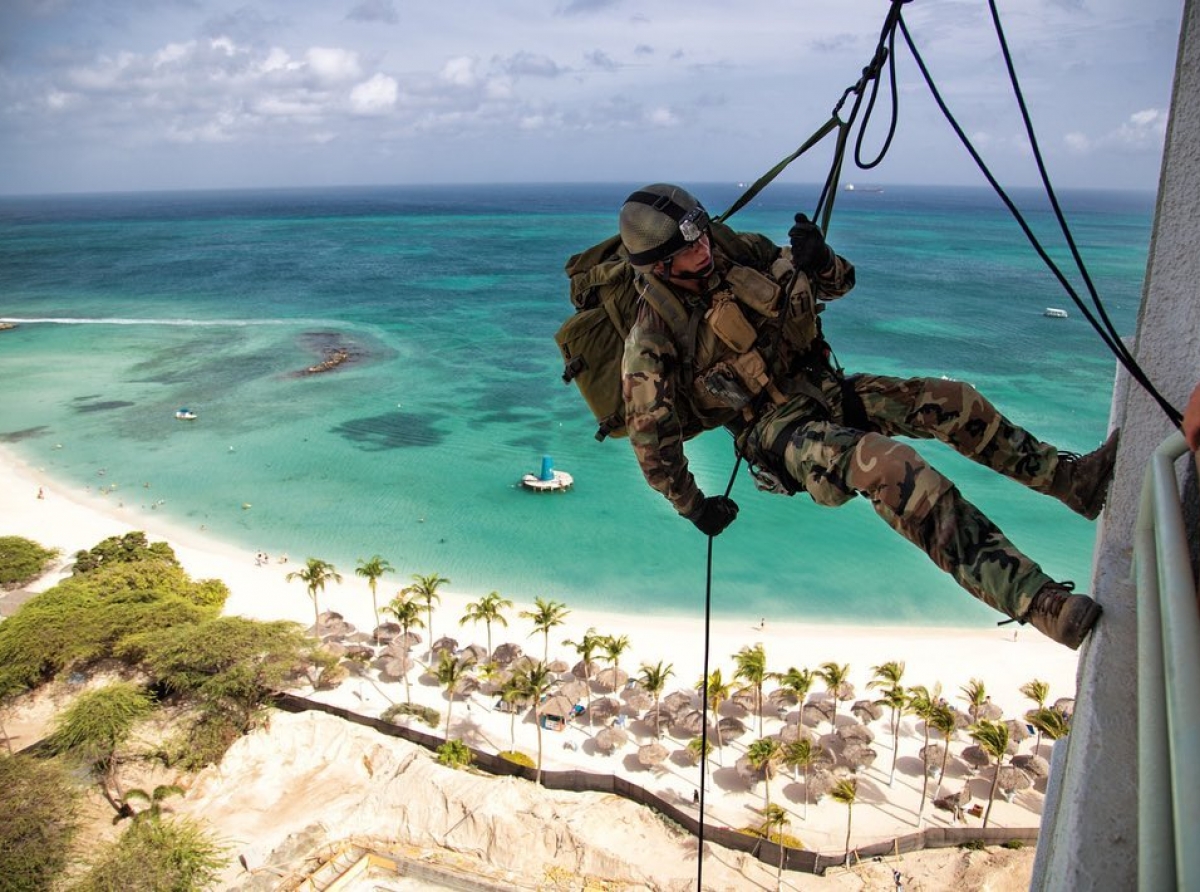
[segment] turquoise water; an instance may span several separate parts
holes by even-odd
[[[77,488],[116,487],[116,497],[253,550],[324,558],[349,574],[359,558],[381,553],[397,568],[396,586],[413,573],[439,573],[468,595],[496,590],[519,601],[548,596],[577,606],[665,613],[702,609],[706,540],[645,485],[626,442],[595,442],[590,417],[574,390],[563,385],[553,333],[568,310],[562,266],[569,255],[612,233],[618,204],[636,184],[612,184],[159,194],[0,199],[0,318],[21,323],[0,336],[0,438],[29,462]],[[829,240],[858,266],[859,287],[825,313],[826,332],[848,371],[943,375],[971,380],[1018,422],[1067,449],[1088,450],[1104,437],[1115,362],[996,200],[980,189],[898,188],[840,195]],[[863,619],[920,624],[981,624],[995,619],[857,501],[837,510],[755,492],[743,471],[733,491],[742,515],[715,543],[714,611],[819,621]],[[935,443],[920,448],[1055,577],[1089,580],[1094,526],[1055,503],[970,464]],[[1133,333],[1151,224],[1151,195],[1067,193],[1062,202],[1109,313],[1123,335]],[[774,186],[731,222],[783,239],[795,209],[811,209],[816,192],[800,186]],[[734,464],[728,435],[714,431],[688,447],[695,471],[710,493],[723,489]],[[547,453],[577,481],[569,494],[538,497],[516,485]],[[332,339],[354,346],[355,361],[325,375],[302,375]],[[724,185],[693,187],[712,209],[728,207],[738,191]],[[1058,245],[1045,214],[1023,196],[1029,217],[1050,245]],[[1069,320],[1046,319],[1046,306],[1066,307]],[[199,414],[192,423],[172,417],[181,405]]]

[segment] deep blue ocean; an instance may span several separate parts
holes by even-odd
[[[396,588],[415,573],[447,576],[452,590],[474,595],[494,590],[521,602],[540,595],[583,607],[661,613],[702,610],[707,541],[644,483],[626,441],[594,441],[592,418],[574,389],[564,385],[553,333],[570,310],[563,267],[568,256],[610,235],[623,197],[641,183],[601,185],[437,186],[0,198],[0,318],[19,325],[0,334],[0,441],[68,487],[92,490],[252,550],[326,559],[351,576],[357,560],[379,553],[397,567]],[[1014,420],[1063,448],[1086,452],[1104,438],[1116,363],[997,199],[986,189],[890,187],[839,193],[828,240],[857,266],[858,287],[824,313],[825,332],[846,370],[955,377],[972,381]],[[736,523],[714,542],[714,612],[804,620],[984,626],[996,620],[857,500],[837,510],[755,491],[743,469],[732,493],[743,509]],[[1054,576],[1088,583],[1095,525],[931,442],[917,447]],[[1066,192],[1059,197],[1108,313],[1123,336],[1134,331],[1152,221],[1153,194]],[[795,210],[813,211],[817,187],[774,184],[729,222],[783,241]],[[689,445],[694,470],[708,492],[722,491],[735,462],[730,438],[716,430]],[[1062,239],[1036,192],[1013,195],[1054,257],[1071,271]],[[535,495],[518,487],[521,475],[539,470],[544,453],[577,481],[566,495]],[[354,360],[327,374],[302,375],[334,341],[352,346]],[[736,184],[686,184],[716,213],[741,194]],[[182,405],[199,416],[188,423],[173,416]],[[1049,306],[1068,309],[1066,320],[1045,317]]]

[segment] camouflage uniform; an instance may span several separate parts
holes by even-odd
[[[626,343],[623,367],[623,390],[630,441],[648,483],[687,516],[704,498],[688,467],[683,443],[700,432],[724,425],[736,435],[739,450],[752,465],[769,470],[788,492],[805,491],[820,505],[837,506],[860,494],[869,499],[876,513],[976,597],[1013,618],[1024,616],[1035,593],[1052,580],[944,477],[909,446],[890,437],[936,438],[968,457],[1034,489],[1045,492],[1053,478],[1058,451],[1007,420],[969,384],[943,379],[855,375],[843,380],[831,367],[812,312],[812,343],[797,343],[793,330],[790,347],[778,347],[780,340],[760,337],[770,376],[784,396],[771,401],[760,394],[743,410],[716,399],[702,385],[706,370],[729,359],[731,351],[704,325],[699,325],[691,370],[665,322],[643,301]],[[840,257],[810,285],[814,297],[825,301],[842,295],[854,286],[854,268]],[[722,286],[731,263],[714,249],[717,267],[698,303],[704,306]],[[769,330],[775,320],[747,310],[745,315],[758,331]],[[695,295],[672,288],[680,300],[697,302]],[[775,248],[775,260],[789,255]]]

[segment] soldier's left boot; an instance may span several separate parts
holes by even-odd
[[[1045,491],[1061,501],[1073,510],[1089,519],[1095,519],[1103,508],[1111,481],[1119,440],[1119,429],[1113,432],[1102,446],[1085,455],[1068,452],[1059,452],[1053,480]]]

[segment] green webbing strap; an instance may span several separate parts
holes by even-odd
[[[714,219],[720,222],[724,222],[751,200],[793,161],[827,136],[834,127],[846,128],[839,116],[835,114],[824,124],[799,148],[776,164],[753,184],[724,212]],[[834,161],[840,170],[841,158],[840,154]],[[845,140],[844,136],[839,139],[839,147],[844,147]]]

